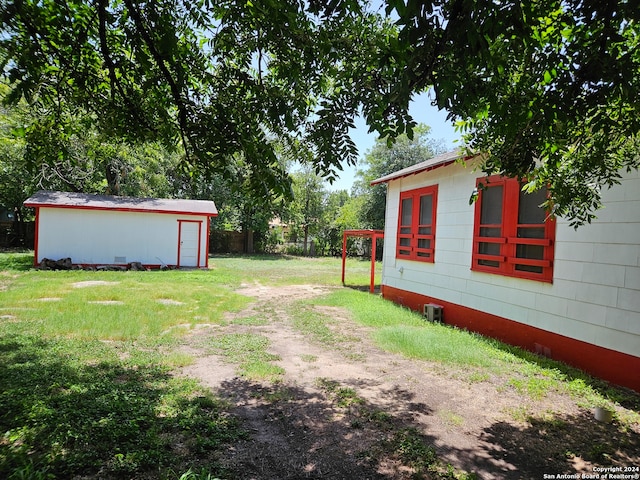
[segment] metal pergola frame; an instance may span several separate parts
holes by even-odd
[[[345,285],[345,268],[347,253],[347,237],[372,238],[371,259],[370,288],[370,293],[374,293],[375,281],[375,268],[376,246],[377,239],[384,239],[384,230],[360,229],[362,230],[344,230],[343,235],[342,258],[342,284]]]

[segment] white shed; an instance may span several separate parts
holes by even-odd
[[[39,265],[45,257],[51,259],[71,258],[74,264],[85,266],[114,265],[126,265],[136,261],[147,267],[158,268],[163,266],[207,268],[208,264],[209,234],[210,218],[218,215],[214,201],[169,199],[136,198],[48,191],[40,191],[25,201],[24,206],[36,208],[36,215],[34,264]]]
[[[488,184],[482,173],[473,168],[477,159],[456,162],[460,157],[459,152],[450,152],[375,180],[372,184],[388,183],[382,280],[382,294],[386,298],[419,311],[441,311],[445,323],[478,332],[573,365],[614,383],[640,391],[640,175],[638,171],[624,172],[621,184],[602,192],[604,207],[593,222],[574,230],[566,219],[549,220],[540,206],[546,193],[525,194],[515,179],[493,176]],[[478,201],[471,206],[469,200],[476,187],[479,191]],[[478,188],[480,181],[486,188]]]

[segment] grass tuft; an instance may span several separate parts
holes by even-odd
[[[418,327],[401,325],[392,327],[384,327],[375,332],[374,337],[378,344],[386,350],[402,354],[407,357],[440,362],[450,364],[479,367],[492,367],[495,363],[487,354],[482,342],[477,336],[445,327],[429,325]]]
[[[284,370],[280,367],[270,362],[281,360],[279,356],[266,352],[270,341],[265,337],[260,335],[248,333],[236,333],[216,337],[212,340],[211,345],[215,350],[225,356],[230,362],[239,364],[238,373],[244,377],[253,380],[267,379],[272,381],[276,380],[284,374]]]

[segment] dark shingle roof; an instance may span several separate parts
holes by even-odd
[[[198,215],[216,216],[218,213],[214,201],[202,200],[168,199],[123,197],[106,195],[95,195],[69,192],[47,191],[39,191],[24,202],[26,207],[43,207],[125,211],[159,213],[187,214]]]
[[[457,149],[446,153],[438,155],[432,158],[392,173],[371,181],[371,185],[389,182],[389,181],[427,171],[450,164],[460,159],[464,158],[461,149]]]

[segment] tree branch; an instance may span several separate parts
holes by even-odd
[[[147,46],[155,62],[169,86],[173,100],[178,110],[178,124],[181,138],[184,145],[187,161],[189,158],[189,144],[185,135],[185,131],[187,127],[188,112],[178,84],[169,70],[165,60],[158,50],[149,32],[139,11],[131,0],[124,0],[124,3],[129,11],[134,22],[144,42]]]

